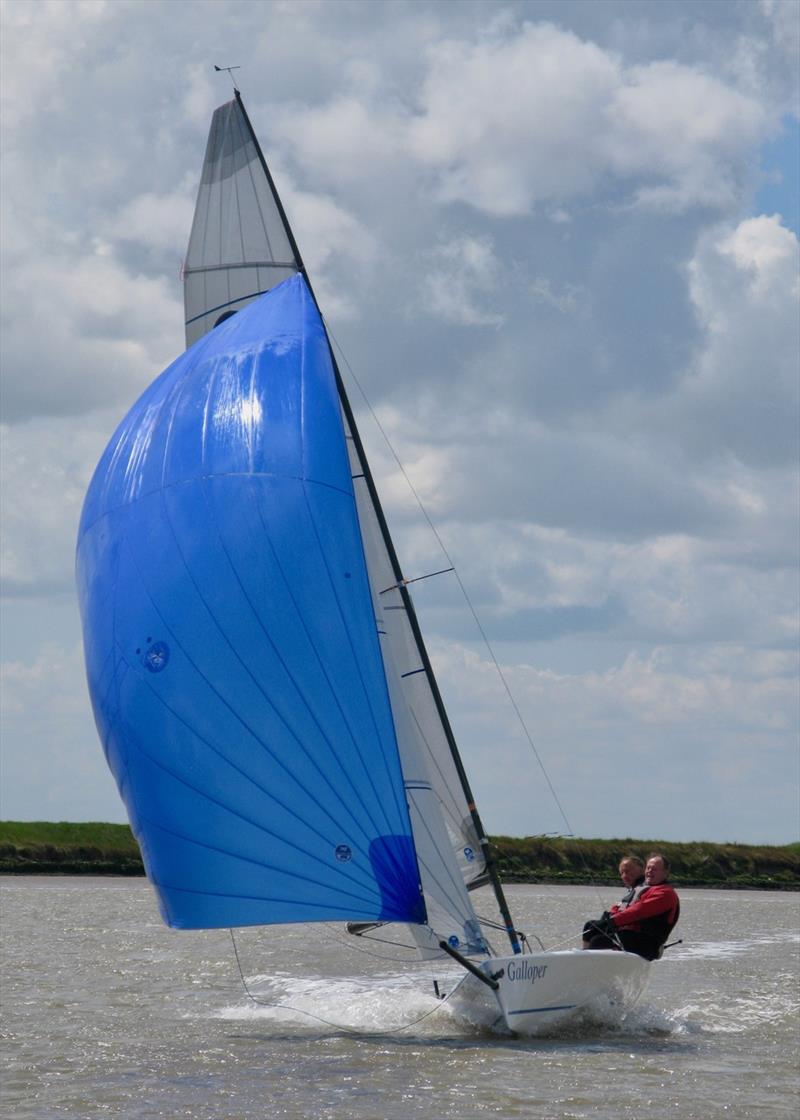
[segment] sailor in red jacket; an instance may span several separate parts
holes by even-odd
[[[645,870],[645,886],[634,903],[606,914],[596,924],[597,934],[588,940],[588,949],[621,949],[636,953],[650,960],[658,958],[662,948],[678,920],[680,909],[678,897],[675,891],[667,881],[669,873],[669,863],[662,854],[653,854],[648,859]]]

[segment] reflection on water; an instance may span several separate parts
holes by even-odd
[[[461,974],[428,964],[409,966],[392,946],[366,946],[330,926],[237,931],[236,942],[253,1002],[244,994],[228,932],[176,933],[161,926],[150,890],[143,880],[7,878],[2,883],[5,936],[3,970],[4,1115],[24,1118],[181,1117],[240,1120],[274,1114],[296,1120],[352,1117],[357,1120],[402,1120],[421,1115],[466,1120],[487,1116],[651,1120],[757,1116],[762,1120],[793,1115],[797,1090],[793,1071],[797,1054],[798,970],[797,895],[684,891],[680,944],[654,966],[646,996],[620,1024],[563,1029],[551,1038],[520,1039],[493,1026],[493,1009],[460,1014],[434,994],[433,979],[448,993]],[[552,946],[561,945],[597,907],[597,891],[580,888],[510,887],[516,921]]]

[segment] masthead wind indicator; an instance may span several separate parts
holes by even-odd
[[[240,66],[222,67],[214,64],[214,68],[216,72],[228,72],[232,82],[234,90],[238,91],[238,87],[232,73],[233,70],[241,68]]]

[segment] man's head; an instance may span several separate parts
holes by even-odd
[[[645,870],[645,881],[648,886],[653,886],[658,885],[666,881],[669,875],[670,866],[668,861],[664,856],[659,853],[653,853],[648,858]]]
[[[641,879],[644,873],[644,864],[642,860],[635,856],[624,856],[620,862],[619,867],[619,874],[625,887],[631,887]]]

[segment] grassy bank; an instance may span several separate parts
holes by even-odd
[[[523,838],[495,837],[493,841],[501,873],[505,881],[584,884],[590,882],[613,885],[619,882],[617,868],[621,855],[631,853],[646,858],[653,851],[662,852],[672,864],[672,880],[683,886],[741,889],[777,889],[800,890],[800,844],[777,846],[700,842],[683,843],[625,838],[606,840],[570,838],[529,837]]]
[[[128,825],[93,822],[24,822],[0,821],[0,873],[99,874],[144,875],[144,870],[138,846]]]
[[[497,860],[505,882],[584,884],[618,884],[617,866],[621,855],[630,852],[646,857],[653,849],[663,852],[672,863],[674,880],[678,885],[716,888],[800,890],[800,844],[777,846],[707,843],[679,843],[650,840],[618,839],[609,840],[537,837],[515,838],[501,836],[493,839]],[[127,825],[92,822],[23,822],[0,821],[0,873],[97,874],[142,875],[144,871],[137,844]]]

